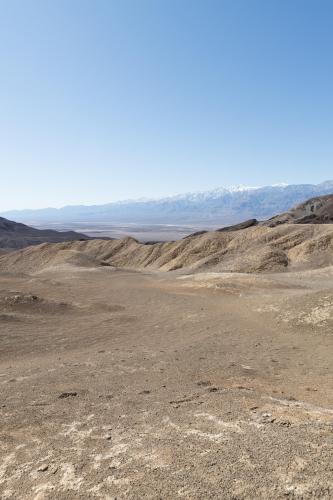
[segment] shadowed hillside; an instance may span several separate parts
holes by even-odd
[[[329,224],[333,223],[333,194],[325,196],[312,198],[298,205],[289,211],[275,217],[266,222],[265,224],[271,227],[282,223],[303,224]]]
[[[0,217],[0,248],[5,249],[18,249],[32,245],[38,245],[44,242],[56,243],[58,242],[75,240],[88,239],[86,235],[74,232],[75,231],[60,232],[52,230],[41,230],[30,227],[21,223],[14,222]]]

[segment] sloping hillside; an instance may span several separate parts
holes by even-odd
[[[265,225],[272,227],[283,223],[302,224],[333,224],[333,194],[330,195],[312,198],[298,205],[294,208],[265,222]]]
[[[169,271],[173,270],[204,271],[208,270],[238,272],[268,272],[292,269],[313,268],[333,265],[333,225],[298,225],[287,224],[274,227],[255,226],[240,231],[220,232],[209,232],[189,237],[180,241],[147,245],[141,244],[132,238],[109,241],[98,240],[69,242],[56,244],[44,244],[37,247],[31,247],[0,257],[0,270],[19,272],[37,272],[41,270],[56,268],[64,265],[91,266],[108,265],[125,268]]]
[[[165,271],[179,270],[198,271],[208,270],[238,272],[261,272],[278,271],[299,268],[314,268],[333,265],[333,195],[313,198],[278,216],[260,223],[254,218],[237,225],[210,232],[200,231],[179,241],[172,241],[164,243],[142,244],[130,237],[118,240],[98,240],[74,241],[52,245],[47,243],[0,256],[0,269],[24,272],[33,272],[70,264],[82,267],[93,267],[101,265],[109,265],[122,268],[142,269],[146,268]],[[0,219],[2,231],[12,236],[12,242],[26,242],[29,236],[36,243],[39,238],[59,238],[80,240],[82,235],[75,233],[58,233],[54,231],[41,231]]]
[[[44,242],[50,242],[55,243],[59,242],[85,239],[89,239],[86,235],[74,232],[75,231],[61,232],[50,230],[39,230],[20,223],[14,222],[0,217],[0,248],[5,249],[18,249],[33,245],[38,245]]]

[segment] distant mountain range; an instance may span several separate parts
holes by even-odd
[[[4,217],[32,224],[38,224],[50,222],[67,223],[76,222],[111,222],[115,224],[133,223],[138,224],[192,224],[212,226],[220,226],[237,223],[252,218],[263,220],[285,211],[307,199],[333,193],[333,181],[327,181],[320,184],[277,185],[261,187],[252,187],[240,186],[232,188],[220,188],[210,191],[195,193],[190,193],[154,200],[129,200],[101,205],[87,206],[67,206],[59,209],[49,208],[34,210],[16,210],[3,213]]]

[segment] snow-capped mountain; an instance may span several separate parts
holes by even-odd
[[[240,192],[249,191],[254,189],[258,189],[258,187],[254,187],[242,185],[232,186],[227,188],[221,187],[212,190],[200,192],[192,192],[171,196],[156,200],[149,200],[152,201],[157,201],[162,202],[166,201],[168,202],[172,200],[182,200],[195,201],[202,200],[215,199],[219,198],[228,194]]]
[[[237,186],[229,188],[219,188],[209,191],[183,194],[160,199],[153,199],[129,200],[101,205],[87,206],[69,206],[58,209],[50,208],[35,210],[11,211],[0,215],[22,222],[34,223],[55,222],[67,223],[76,222],[105,222],[117,224],[135,223],[140,224],[171,224],[224,225],[233,224],[251,218],[266,219],[274,215],[285,211],[311,197],[333,193],[333,181],[327,181],[317,185],[307,184],[288,185],[283,184],[261,187]]]

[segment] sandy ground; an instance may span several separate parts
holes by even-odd
[[[0,499],[177,499],[226,499],[333,498],[333,364],[333,282],[332,268],[314,272],[254,275],[208,273],[194,276],[184,276],[173,273],[142,273],[108,268],[84,269],[69,268],[27,276],[2,273],[0,277]]]

